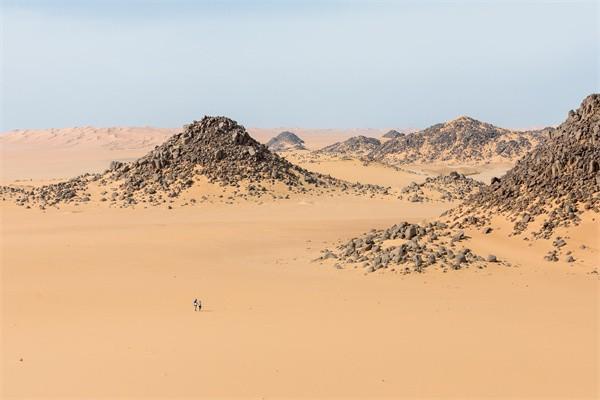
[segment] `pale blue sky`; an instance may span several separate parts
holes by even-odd
[[[191,1],[97,0],[63,1],[2,0],[2,109],[0,129],[132,125],[178,126],[207,114],[228,116],[247,126],[360,127],[423,127],[464,114],[502,126],[525,127],[559,123],[588,94],[599,91],[600,49],[600,7],[598,1],[384,1]]]

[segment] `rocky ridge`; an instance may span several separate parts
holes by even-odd
[[[377,138],[362,136],[358,136],[352,137],[342,142],[338,142],[318,150],[318,153],[330,155],[361,158],[372,152],[382,144]]]
[[[367,156],[368,158],[394,164],[444,162],[479,162],[496,158],[508,160],[516,159],[535,147],[546,131],[534,131],[524,132],[512,131],[491,125],[465,116],[443,123],[437,124],[418,132],[397,137],[387,141],[374,149]]]
[[[540,230],[534,233],[535,237],[549,238],[556,227],[577,224],[583,210],[592,210],[596,213],[600,212],[600,94],[593,94],[584,99],[578,110],[569,112],[567,119],[539,146],[519,160],[513,168],[500,178],[494,178],[491,185],[472,197],[463,205],[452,212],[453,215],[479,214],[482,219],[489,219],[492,213],[502,213],[515,221],[514,233],[519,234],[540,215],[543,219]]]
[[[403,222],[384,230],[375,230],[342,244],[333,250],[325,249],[317,261],[335,260],[337,269],[352,266],[364,268],[367,273],[383,269],[404,273],[421,272],[431,266],[441,266],[444,271],[475,265],[482,268],[488,263],[499,262],[493,253],[484,258],[472,253],[467,247],[454,252],[456,244],[467,238],[463,229],[478,228],[484,235],[492,232],[491,222],[494,216],[503,215],[515,222],[513,234],[520,234],[538,217],[543,218],[539,230],[533,233],[533,238],[551,239],[556,227],[566,227],[579,224],[582,211],[600,213],[600,94],[592,94],[585,99],[577,111],[570,110],[566,121],[557,128],[550,130],[537,148],[527,154],[501,178],[493,178],[490,185],[478,185],[477,190],[460,206],[442,214],[439,219],[424,226]],[[568,237],[554,236],[552,243],[552,248],[543,259],[554,262],[560,259]],[[563,255],[567,264],[577,261],[570,250]],[[456,179],[458,174],[454,173],[448,178]]]

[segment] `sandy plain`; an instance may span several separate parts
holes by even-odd
[[[336,269],[329,263],[313,262],[322,249],[374,228],[385,228],[400,220],[419,222],[434,219],[452,203],[411,203],[390,198],[365,198],[341,194],[331,197],[293,195],[290,199],[264,202],[204,203],[187,207],[118,209],[92,203],[42,211],[1,202],[2,367],[1,392],[3,398],[375,398],[539,398],[590,399],[599,397],[599,282],[597,272],[600,246],[597,216],[586,214],[583,225],[559,234],[568,236],[577,262],[546,263],[542,256],[552,247],[546,240],[530,244],[517,237],[508,237],[509,223],[499,220],[491,236],[470,232],[467,246],[482,253],[492,252],[512,266],[405,275],[381,271],[366,275],[357,269]],[[305,166],[343,178],[400,187],[427,174],[415,174],[350,160],[322,161]],[[16,152],[14,158],[2,160],[8,178],[27,173],[31,178],[48,177],[48,161],[42,153]],[[67,167],[83,172],[95,166],[94,149],[85,157],[84,145],[77,145],[83,157],[70,159]],[[204,311],[195,313],[191,303],[196,296],[204,302]],[[505,166],[489,166],[472,172],[476,175]],[[17,158],[30,169],[20,173]]]

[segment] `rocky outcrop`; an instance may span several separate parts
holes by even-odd
[[[432,222],[425,225],[412,224],[407,222],[401,222],[385,230],[373,230],[359,237],[350,240],[340,245],[334,250],[325,249],[316,261],[333,260],[338,268],[354,267],[361,268],[366,272],[372,272],[383,269],[406,274],[414,272],[423,272],[432,268],[439,268],[445,271],[471,267],[484,268],[490,262],[497,262],[497,258],[493,255],[489,255],[485,258],[474,253],[469,249],[463,246],[461,242],[467,239],[463,231],[441,222]]]
[[[491,212],[499,212],[507,215],[515,220],[514,233],[521,232],[540,215],[544,218],[537,236],[549,237],[556,226],[566,226],[579,221],[579,215],[585,210],[600,211],[600,94],[593,94],[586,98],[577,111],[570,111],[565,122],[551,132],[549,137],[535,149],[519,160],[513,168],[500,178],[494,178],[491,185],[469,199],[466,204],[454,212],[461,214],[475,214],[490,215]]]
[[[284,131],[269,140],[266,144],[267,148],[271,151],[276,152],[280,152],[294,150],[306,150],[306,147],[304,145],[304,141],[294,133],[288,131]]]
[[[434,201],[449,202],[462,200],[482,190],[486,185],[481,182],[454,171],[447,175],[432,177],[428,177],[424,182],[420,183],[413,182],[409,185],[401,189],[400,199],[406,199],[412,202],[425,202]]]
[[[124,205],[131,205],[142,202],[158,205],[165,202],[167,198],[175,198],[192,186],[199,179],[236,189],[234,194],[242,197],[255,196],[260,197],[276,186],[283,187],[289,193],[305,193],[315,189],[322,190],[339,190],[357,194],[386,194],[388,189],[379,186],[345,182],[327,175],[312,172],[291,163],[252,138],[241,125],[226,117],[205,117],[200,121],[196,121],[186,126],[183,132],[174,135],[167,141],[136,161],[128,163],[113,161],[107,171],[90,179],[78,178],[59,184],[30,189],[5,187],[0,189],[0,193],[13,199],[18,196],[25,202],[57,204],[74,201],[88,201],[87,186],[93,180],[101,189],[101,200]]]
[[[360,158],[370,153],[379,147],[381,143],[378,139],[361,135],[361,136],[352,137],[342,142],[338,142],[320,149],[318,153],[330,155],[353,157]]]
[[[399,136],[384,143],[368,154],[368,158],[392,164],[443,162],[479,162],[496,158],[511,160],[523,155],[537,145],[546,131],[516,132],[494,126],[490,124],[478,121],[469,117],[463,116],[451,121],[435,125],[421,131],[411,134]]]
[[[267,190],[265,185],[284,184],[289,192],[305,192],[313,188],[336,188],[363,193],[369,191],[381,193],[386,189],[372,185],[353,184],[336,179],[330,176],[312,172],[291,163],[252,138],[245,129],[234,121],[224,117],[205,117],[200,121],[196,121],[185,127],[184,132],[175,135],[168,141],[140,159],[130,164],[116,164],[109,170],[107,179],[122,182],[120,188],[128,194],[142,191],[149,194],[168,193],[168,197],[175,197],[194,183],[194,178],[200,176],[212,183],[239,188],[242,184],[251,189],[249,193],[258,195]]]
[[[224,117],[205,117],[200,121],[196,121],[186,126],[184,131],[175,135],[166,142],[135,162],[127,164],[115,163],[108,172],[111,179],[124,182],[120,186],[127,191],[162,191],[171,192],[175,195],[193,184],[195,176],[202,175],[211,182],[226,185],[238,185],[242,180],[251,183],[266,180],[279,181],[293,188],[306,183],[321,185],[332,183],[331,179],[296,166],[269,150],[250,136],[245,129],[234,121]]]

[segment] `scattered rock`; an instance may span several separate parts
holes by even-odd
[[[462,200],[479,191],[486,185],[483,183],[453,171],[446,175],[433,177],[429,177],[423,182],[419,184],[414,182],[404,187],[400,190],[400,199],[404,199],[404,196],[408,196],[408,200],[412,202],[437,201],[448,202]]]
[[[369,272],[381,269],[395,269],[403,273],[418,272],[423,272],[428,268],[436,266],[443,268],[447,265],[453,265],[458,269],[472,265],[485,267],[485,259],[475,254],[468,249],[463,249],[455,254],[448,248],[452,237],[464,237],[464,233],[460,232],[458,234],[446,224],[437,221],[422,225],[401,222],[385,230],[373,230],[349,241],[339,246],[333,251],[340,265],[359,264]],[[390,245],[388,241],[403,239],[405,243]],[[324,250],[324,256],[330,251]],[[437,240],[430,240],[435,236]]]

